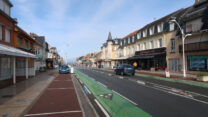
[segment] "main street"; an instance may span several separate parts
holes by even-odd
[[[208,114],[207,109],[208,111],[208,92],[206,88],[199,87],[188,85],[178,83],[174,83],[165,81],[157,80],[146,78],[136,76],[132,77],[128,76],[122,76],[116,75],[111,71],[97,69],[83,68],[80,67],[76,69],[92,78],[99,82],[104,86],[125,98],[134,104],[139,108],[140,108],[154,116],[159,117],[206,117]]]

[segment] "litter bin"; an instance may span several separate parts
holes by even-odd
[[[74,69],[75,68],[71,67],[70,72],[72,75],[74,73]]]

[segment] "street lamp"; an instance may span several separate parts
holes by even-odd
[[[187,37],[193,35],[191,34],[185,34],[184,31],[176,20],[176,18],[175,17],[171,17],[171,20],[168,22],[172,23],[176,23],[179,28],[182,35],[182,44],[183,48],[182,46],[183,50],[182,49],[183,57],[183,77],[185,78],[186,77],[186,73],[185,62],[185,57],[184,46],[184,42],[186,38]]]

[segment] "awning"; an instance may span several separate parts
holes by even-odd
[[[136,55],[132,57],[128,58],[128,60],[141,59],[150,59],[155,57],[156,56],[161,55],[165,55],[166,53],[167,52],[162,52],[160,53],[147,54],[137,55]]]
[[[129,57],[119,57],[121,58],[110,59],[113,60],[125,60]]]
[[[16,56],[18,57],[33,58],[37,58],[36,55],[26,52],[16,48],[8,46],[1,44],[0,45],[0,55]]]

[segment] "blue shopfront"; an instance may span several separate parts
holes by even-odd
[[[198,56],[188,56],[188,70],[191,71],[208,71],[208,55],[202,55]]]

